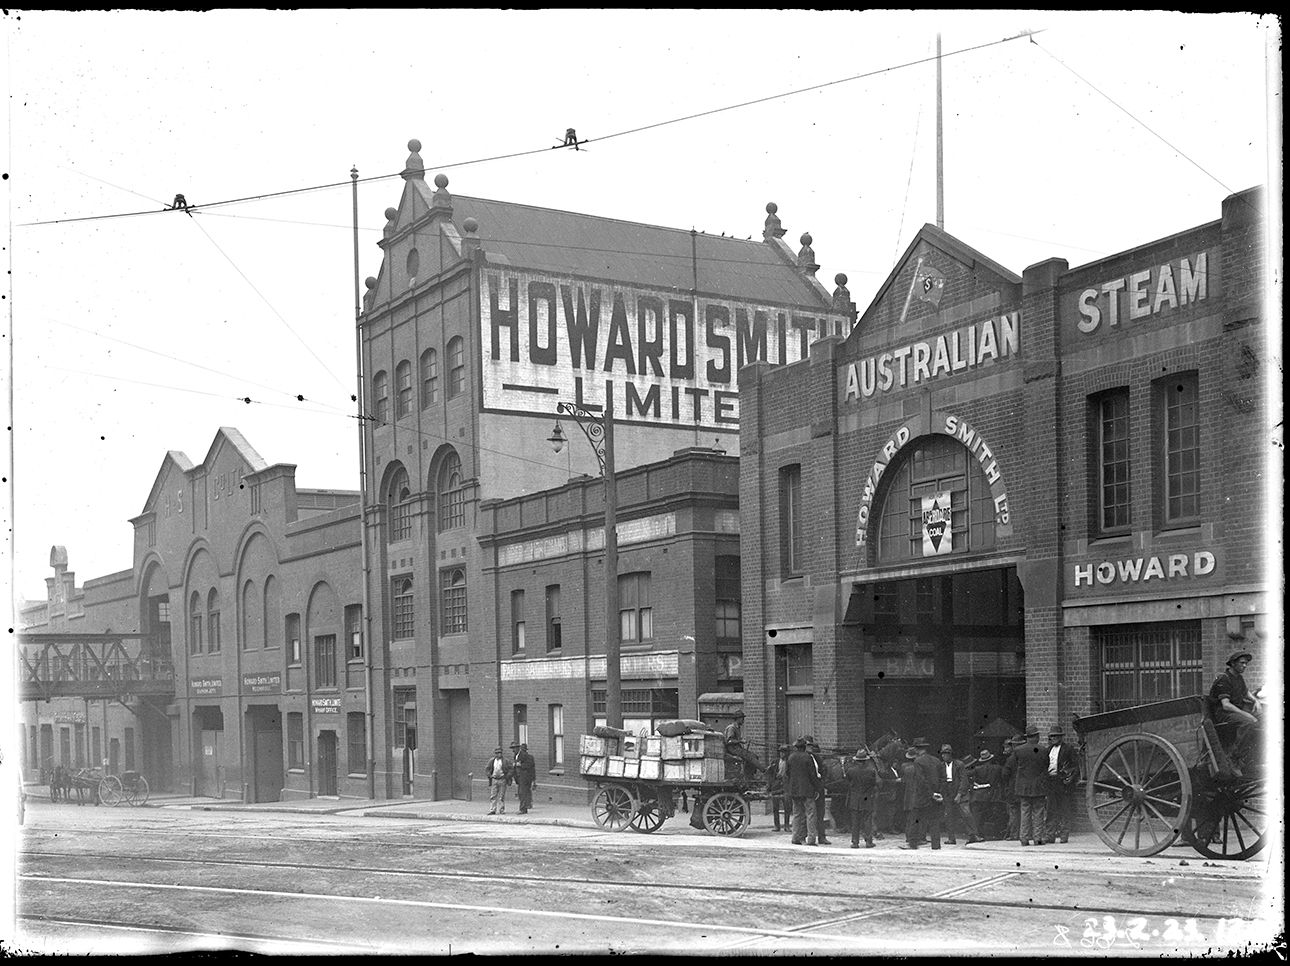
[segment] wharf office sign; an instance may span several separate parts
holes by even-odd
[[[670,426],[737,431],[739,418],[737,370],[756,360],[782,366],[808,357],[810,345],[822,335],[847,335],[849,320],[841,315],[651,289],[534,273],[485,272],[479,301],[484,409],[533,413],[554,413],[558,402],[567,401],[602,406],[607,382],[613,394],[615,420]]]

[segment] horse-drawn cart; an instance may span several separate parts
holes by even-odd
[[[1259,763],[1247,762],[1243,770],[1232,766],[1205,711],[1205,698],[1192,696],[1078,718],[1073,726],[1082,739],[1087,757],[1087,808],[1094,830],[1109,847],[1124,855],[1150,856],[1172,845],[1180,837],[1207,858],[1244,859],[1264,848],[1268,823],[1266,785]]]

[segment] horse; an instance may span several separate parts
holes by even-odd
[[[92,770],[83,768],[73,773],[68,772],[66,790],[75,789],[78,805],[86,805],[87,797],[90,804],[99,805],[100,801],[98,782]],[[71,800],[66,796],[64,800]]]
[[[903,833],[905,823],[903,785],[899,769],[909,745],[893,732],[888,732],[878,739],[873,746],[874,756],[879,775],[877,806],[875,810],[875,828],[881,832]]]
[[[71,774],[64,765],[60,764],[55,766],[49,782],[51,802],[70,801],[69,795],[72,785]]]

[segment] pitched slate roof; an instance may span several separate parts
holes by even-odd
[[[796,268],[794,253],[782,244],[697,233],[694,248],[698,270],[697,287],[694,280],[690,231],[509,202],[453,194],[452,219],[459,228],[468,216],[478,221],[481,246],[486,253],[503,256],[513,267],[615,280],[687,293],[694,287],[702,294],[730,296],[746,300],[831,309],[827,292],[806,279]],[[411,179],[429,207],[435,190],[422,179]]]

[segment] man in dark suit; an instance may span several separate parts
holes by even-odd
[[[1038,745],[1039,729],[1033,724],[1026,729],[1025,741],[1014,749],[1009,760],[1010,770],[1014,778],[1013,787],[1019,802],[1019,840],[1023,846],[1031,844],[1041,845],[1046,843],[1044,839],[1046,819],[1046,784],[1045,780],[1048,756]]]
[[[851,817],[851,848],[859,848],[859,839],[863,832],[867,848],[874,848],[873,811],[877,796],[878,770],[867,748],[861,747],[856,754],[846,765],[844,771],[848,784],[846,804]]]
[[[528,750],[526,743],[513,743],[512,748],[514,755],[514,777],[517,787],[520,814],[527,813],[532,807],[532,789],[535,785],[536,775],[535,760]]]
[[[1006,819],[1001,814],[1004,809],[1002,786],[1002,768],[988,749],[982,749],[978,754],[976,763],[969,771],[971,809],[978,834],[982,840],[1000,837],[1006,825]]]
[[[1018,838],[1020,825],[1020,804],[1015,791],[1015,760],[1012,755],[1015,748],[1025,743],[1024,735],[1017,734],[1005,741],[1001,766],[1001,797],[1007,813],[1007,823],[1004,838],[1010,840]]]
[[[907,844],[901,848],[916,849],[924,833],[928,834],[932,850],[941,849],[940,830],[940,819],[946,792],[943,763],[930,753],[930,742],[925,738],[916,738],[912,750],[917,754],[909,761],[903,774],[908,783],[905,802],[908,815],[907,824]]]
[[[820,779],[815,801],[818,841],[820,845],[829,845],[830,841],[825,834],[827,797],[826,782],[828,776],[827,765],[822,756],[820,747],[812,735],[806,735],[807,749],[814,760],[817,773]]]
[[[807,741],[799,737],[794,744],[794,750],[787,758],[786,793],[792,805],[793,844],[818,845],[818,829],[815,802],[819,787],[822,783],[814,759],[807,751]]]
[[[1054,728],[1049,734],[1048,759],[1046,776],[1047,841],[1066,843],[1070,832],[1076,796],[1076,786],[1079,776],[1079,766],[1075,749],[1064,743],[1064,734],[1060,728]]]
[[[944,743],[940,750],[944,780],[946,786],[943,821],[947,833],[946,844],[957,844],[957,833],[961,831],[965,835],[967,845],[980,840],[975,823],[970,812],[970,795],[971,787],[964,762],[954,758],[952,746]]]

